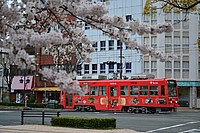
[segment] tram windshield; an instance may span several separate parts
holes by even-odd
[[[172,80],[170,80],[166,83],[168,83],[168,96],[177,96],[176,86],[177,87],[176,81]]]

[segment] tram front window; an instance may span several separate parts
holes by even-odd
[[[176,86],[177,86],[176,82],[172,80],[171,80],[169,81],[168,82],[168,95],[171,96],[177,96]]]

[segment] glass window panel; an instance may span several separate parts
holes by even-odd
[[[140,95],[144,95],[142,96],[147,95],[148,95],[148,86],[140,86]]]
[[[84,64],[84,72],[85,74],[89,74],[89,64]]]
[[[99,95],[102,96],[106,96],[106,86],[100,86],[99,89]]]
[[[138,86],[130,86],[130,95],[138,95]]]
[[[116,87],[110,87],[110,96],[117,96],[117,91]]]
[[[90,95],[94,95],[97,96],[98,94],[98,87],[96,86],[90,86]]]
[[[150,95],[157,96],[158,94],[158,86],[150,86]]]
[[[97,64],[92,64],[92,73],[97,73]]]
[[[102,50],[106,50],[106,42],[104,41],[100,41],[100,48],[101,52]]]
[[[165,69],[165,77],[167,78],[171,78],[172,77],[172,73],[171,69]]]
[[[174,69],[174,78],[180,78],[180,69]]]
[[[100,64],[100,73],[105,73],[105,64]]]
[[[109,50],[114,50],[114,40],[109,40]]]
[[[183,78],[189,78],[189,69],[183,69]]]
[[[128,86],[120,86],[120,95],[127,96],[128,96]]]
[[[126,63],[126,70],[127,74],[129,72],[131,72],[131,62],[127,62],[129,63]]]

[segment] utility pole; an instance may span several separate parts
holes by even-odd
[[[120,57],[119,55],[120,59],[120,79],[122,79],[122,42],[120,42]]]

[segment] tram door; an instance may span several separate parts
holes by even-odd
[[[119,106],[118,102],[120,102],[118,100],[117,87],[115,86],[110,86],[109,89],[108,102],[108,106],[109,110],[117,110],[118,108],[118,104]]]
[[[73,105],[72,100],[73,96],[72,93],[68,94],[67,92],[66,95],[66,108],[73,108]]]

